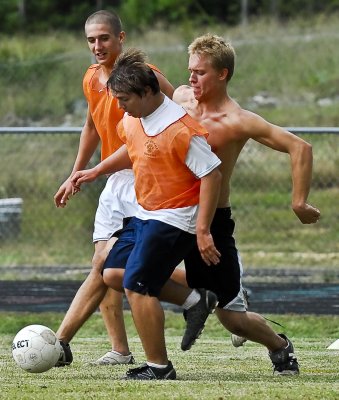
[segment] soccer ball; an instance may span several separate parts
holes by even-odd
[[[55,365],[59,358],[61,353],[61,345],[54,332],[46,326],[38,325],[29,325],[20,330],[15,337],[12,344],[12,354],[15,361],[21,368],[29,372],[36,373],[44,372],[50,369]]]

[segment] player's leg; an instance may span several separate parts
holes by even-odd
[[[64,350],[56,366],[62,366],[69,365],[73,359],[72,354],[69,347],[69,343],[80,328],[96,310],[107,292],[107,287],[104,283],[101,274],[102,257],[101,255],[106,245],[106,242],[97,242],[95,245],[95,252],[93,258],[92,269],[78,290],[56,333],[56,335],[59,339]]]
[[[104,355],[97,360],[91,363],[93,365],[107,365],[130,364],[134,364],[134,359],[129,349],[127,335],[125,327],[123,309],[123,293],[110,288],[108,288],[106,293],[99,306],[100,310],[111,344],[111,350],[107,351]],[[108,241],[103,253],[103,261],[101,267],[102,271],[103,264],[107,257],[117,238],[114,237]]]
[[[294,354],[293,346],[289,339],[284,335],[275,333],[271,327],[267,324],[265,319],[261,315],[251,312],[240,312],[221,309],[217,307],[216,314],[220,321],[226,329],[235,334],[244,337],[249,340],[262,344],[269,350],[269,355],[273,364],[274,374],[281,375],[295,375],[299,373],[299,369],[297,360]]]
[[[95,221],[95,228],[93,236],[94,240],[101,237],[109,238],[123,227],[123,218],[135,215],[136,203],[134,187],[134,176],[132,170],[124,170],[110,176],[100,199]],[[103,365],[129,364],[134,362],[133,357],[129,350],[127,336],[124,322],[123,307],[123,294],[109,288],[105,296],[100,304],[100,311],[104,321],[111,345],[111,349],[92,364]],[[113,238],[108,241],[102,258],[101,269],[116,239],[117,238]]]
[[[180,265],[176,267],[171,276],[171,280],[183,286],[189,287],[188,286],[186,278],[186,273],[185,269],[183,265]]]
[[[95,218],[93,237],[93,241],[95,244],[95,250],[93,258],[91,271],[77,292],[57,332],[57,336],[60,340],[64,350],[60,360],[56,366],[68,365],[72,360],[72,355],[69,347],[69,343],[73,337],[83,324],[92,314],[96,310],[108,291],[102,277],[102,267],[108,253],[116,238],[112,237],[114,233],[122,227],[124,214],[124,210],[118,195],[122,191],[126,188],[133,188],[133,175],[131,171],[130,173],[115,174],[110,176],[106,183],[106,185],[100,196]],[[108,297],[104,301],[102,308],[104,319],[108,325],[108,330],[110,334],[115,330],[119,332],[124,331],[124,324],[122,315],[122,311],[116,314],[111,317],[110,308],[112,301],[118,301],[117,308],[122,304],[118,294],[112,299],[108,293]],[[121,336],[119,347],[124,347],[126,352],[128,348],[126,334]],[[114,341],[118,335],[114,335],[110,337],[113,349],[114,347]],[[134,204],[135,195],[132,193],[131,205]]]
[[[174,269],[173,265],[177,265],[195,242],[195,236],[180,230],[162,222],[153,220],[144,221],[134,218],[134,245],[127,261],[123,284],[130,304],[134,322],[143,346],[146,355],[147,365],[128,371],[126,379],[148,379],[175,379],[175,371],[167,357],[164,333],[164,313],[158,298],[160,294],[161,289],[168,280]],[[112,265],[117,264],[117,258],[111,261]]]
[[[209,298],[208,291],[216,294],[219,303],[226,304],[234,299],[241,290],[241,282],[242,268],[240,258],[238,254],[233,236],[234,228],[234,222],[231,218],[231,212],[230,208],[217,209],[211,225],[211,233],[213,237],[215,245],[221,254],[220,262],[212,268],[209,268],[202,259],[197,244],[185,259],[186,277],[189,286],[193,288],[203,288],[207,289],[205,300],[206,303],[213,303]],[[194,326],[195,318],[186,318],[186,327],[181,346],[183,350],[188,350],[195,342],[190,340],[190,333]],[[242,302],[245,312],[244,299],[242,296]],[[191,311],[189,310],[184,314],[190,315]]]

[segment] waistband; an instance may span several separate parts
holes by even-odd
[[[231,218],[231,213],[232,215],[231,208],[232,207],[226,207],[222,208],[217,208],[215,213],[215,217],[218,218],[218,217],[223,218]]]
[[[115,172],[116,173],[110,174],[106,174],[106,177],[109,178],[112,176],[122,175],[127,176],[132,176],[133,174],[133,170],[131,169],[123,169],[123,170]]]

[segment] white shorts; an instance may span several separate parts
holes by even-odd
[[[113,236],[115,232],[122,228],[123,224],[123,218],[127,217],[131,217],[136,214],[137,204],[134,186],[134,175],[132,171],[126,169],[110,175],[105,186],[100,196],[98,207],[95,216],[93,238],[93,242],[102,241],[107,241]]]

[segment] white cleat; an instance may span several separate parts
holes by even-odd
[[[108,352],[97,360],[93,362],[89,363],[92,365],[101,365],[105,366],[110,365],[120,365],[133,364],[135,363],[133,355],[131,353],[128,355],[122,355],[117,352],[113,351],[108,351]]]

